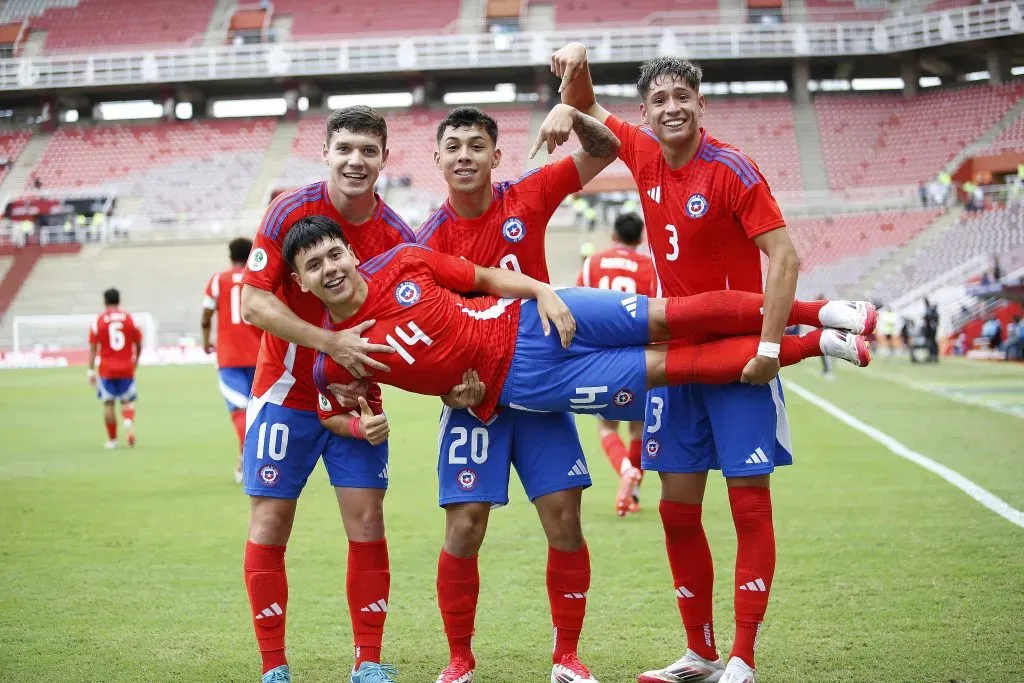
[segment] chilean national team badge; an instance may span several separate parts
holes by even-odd
[[[645,443],[645,452],[648,458],[656,458],[660,450],[660,442],[654,438],[649,438]]]
[[[502,226],[502,235],[509,243],[519,243],[525,236],[526,232],[526,228],[523,222],[519,218],[511,217],[504,222]]]
[[[706,197],[698,193],[690,196],[686,204],[686,211],[689,217],[696,219],[704,216],[707,212],[709,207],[709,203]]]
[[[622,389],[616,393],[613,399],[615,406],[620,407],[624,407],[629,405],[633,402],[634,398],[633,392],[627,389]]]
[[[476,473],[471,469],[464,469],[457,474],[457,482],[460,488],[465,491],[471,491],[476,488],[478,480]]]
[[[394,295],[398,303],[404,306],[410,306],[418,302],[421,296],[421,289],[416,283],[407,280],[402,282],[396,286]]]
[[[275,486],[278,482],[280,475],[278,468],[276,466],[267,464],[258,470],[258,479],[266,486],[271,487]]]

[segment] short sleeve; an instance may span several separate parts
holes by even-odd
[[[542,192],[545,213],[552,214],[566,197],[581,190],[580,176],[574,160],[570,155],[558,161],[543,166],[540,173],[543,185]]]
[[[624,121],[615,116],[610,114],[603,123],[620,141],[618,156],[632,172],[636,168],[637,148],[637,137],[640,132],[641,127]]]
[[[134,318],[130,318],[131,322],[132,337],[131,341],[135,343],[142,343],[142,333],[140,328],[137,324]]]
[[[576,281],[576,287],[584,287],[584,270],[581,270],[578,274]]]
[[[762,177],[758,181],[743,189],[739,193],[734,208],[734,213],[747,236],[752,239],[760,235],[785,226],[785,222],[780,209],[767,184]]]
[[[90,326],[88,338],[88,342],[91,346],[99,343],[98,330],[98,321],[94,320]]]
[[[468,260],[429,250],[425,250],[423,257],[428,263],[435,276],[437,281],[441,286],[454,291],[462,293],[472,293],[476,278],[476,266]]]
[[[338,415],[352,413],[350,409],[342,408],[330,391],[318,388],[318,400],[317,402],[319,419],[325,420]]]
[[[219,293],[219,281],[218,274],[214,274],[208,282],[204,291],[203,308],[209,310],[215,310]]]
[[[289,203],[290,208],[282,206],[294,198],[294,193],[284,194],[273,202],[267,209],[262,220],[246,265],[243,277],[243,283],[265,290],[273,292],[286,283],[289,277],[289,269],[282,256],[282,245],[288,228],[301,214],[301,207]]]

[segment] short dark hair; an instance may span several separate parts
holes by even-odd
[[[115,288],[110,288],[104,292],[103,295],[105,305],[110,306],[116,306],[120,304],[120,296],[119,291]]]
[[[676,80],[681,80],[699,94],[702,75],[702,68],[692,61],[671,57],[660,57],[648,61],[642,64],[636,85],[640,98],[645,101],[653,83],[660,77],[668,76]]]
[[[459,107],[450,111],[446,118],[438,126],[436,136],[438,146],[442,142],[446,128],[472,128],[478,126],[483,129],[496,145],[498,140],[498,127],[496,121],[490,116],[478,108],[472,107]]]
[[[340,239],[347,247],[348,243],[339,224],[326,216],[315,215],[302,218],[292,225],[285,238],[282,247],[282,254],[285,260],[293,270],[297,270],[295,263],[295,259],[302,251],[319,245],[331,239]]]
[[[622,243],[631,246],[636,246],[641,242],[644,228],[644,223],[640,216],[634,213],[624,213],[616,217],[614,224],[614,232]]]
[[[247,260],[253,245],[252,240],[243,237],[239,237],[232,240],[229,244],[229,250],[230,260],[235,264],[244,264]]]
[[[347,130],[354,133],[368,133],[379,136],[382,141],[382,150],[387,148],[387,126],[386,121],[380,113],[365,105],[353,105],[332,112],[327,120],[326,131],[326,143],[329,144],[333,134],[341,130]]]

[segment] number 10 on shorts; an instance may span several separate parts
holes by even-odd
[[[285,458],[288,444],[289,429],[287,424],[277,423],[270,425],[268,431],[268,423],[263,423],[259,425],[256,455],[257,460],[263,460],[265,452],[271,460],[279,461]]]

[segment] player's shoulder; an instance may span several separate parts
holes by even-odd
[[[724,177],[737,180],[746,188],[763,181],[763,177],[754,161],[745,153],[737,147],[714,137],[706,132],[698,153],[701,160],[712,165],[716,172]]]
[[[495,197],[499,201],[513,198],[521,192],[533,189],[543,182],[545,178],[553,172],[554,166],[559,162],[555,162],[535,167],[525,172],[516,179],[499,182],[492,185]]]
[[[402,240],[409,242],[415,242],[417,238],[416,234],[401,216],[382,200],[380,200],[380,210],[378,214],[378,220],[383,224],[394,230]]]
[[[429,244],[432,238],[440,237],[446,227],[454,224],[454,219],[444,205],[438,209],[422,223],[416,233],[416,242],[424,245]]]
[[[384,271],[388,268],[411,262],[423,261],[426,255],[433,252],[428,246],[417,242],[406,242],[398,245],[364,262],[359,268],[365,276],[373,276]]]
[[[260,231],[263,236],[272,239],[282,238],[293,223],[308,215],[321,213],[322,206],[325,196],[325,182],[321,181],[279,194],[267,208]]]

